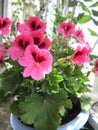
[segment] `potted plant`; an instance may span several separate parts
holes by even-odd
[[[1,69],[0,82],[0,91],[4,97],[8,98],[17,95],[19,99],[13,101],[10,108],[12,113],[25,123],[29,125],[33,124],[36,129],[40,130],[51,129],[56,130],[67,115],[73,107],[78,105],[79,110],[78,113],[82,110],[88,110],[90,107],[90,99],[84,94],[90,91],[85,83],[88,79],[86,75],[82,72],[83,64],[86,62],[90,62],[89,55],[91,53],[91,49],[88,43],[84,41],[84,36],[81,29],[77,30],[74,23],[70,22],[62,22],[59,26],[56,33],[55,38],[51,43],[50,39],[46,36],[46,25],[40,18],[36,16],[32,16],[23,24],[18,23],[17,28],[17,34],[12,41],[7,40],[6,39],[4,43],[0,44],[0,61],[1,61],[0,65]],[[1,33],[4,35],[9,33],[9,28],[12,23],[9,18],[1,19]],[[77,48],[76,49],[71,45],[76,44]]]
[[[77,130],[81,128],[80,122],[84,121],[82,125],[84,125],[87,120],[89,115],[89,111],[91,104],[90,98],[85,94],[91,91],[87,86],[86,82],[89,81],[87,74],[83,72],[83,70],[85,63],[90,64],[90,58],[89,56],[92,50],[88,42],[85,41],[84,35],[81,28],[76,28],[76,24],[70,21],[66,22],[61,22],[54,32],[54,39],[50,40],[46,31],[46,24],[42,21],[40,17],[36,16],[31,16],[22,24],[18,22],[15,26],[13,22],[8,18],[0,18],[0,33],[3,37],[3,41],[0,45],[0,96],[1,100],[7,99],[7,100],[11,99],[11,103],[10,107],[11,113],[11,120],[12,126],[14,130],[20,130],[18,129],[29,130],[33,129],[40,130],[64,130],[71,129]],[[78,115],[78,120],[80,115],[84,116],[86,112],[86,117],[78,121],[79,124],[74,127],[73,124],[69,127],[63,128],[62,124],[66,123],[74,118]],[[17,121],[21,126],[17,126]],[[15,27],[16,31],[17,32],[12,28]],[[13,96],[15,98],[12,100]],[[16,127],[13,125],[16,124]],[[14,119],[16,122],[15,124]]]

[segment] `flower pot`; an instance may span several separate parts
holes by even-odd
[[[87,121],[89,117],[89,112],[87,112],[83,111],[79,113],[76,118],[71,121],[70,122],[60,126],[57,130],[78,130],[84,126]],[[11,125],[13,129],[14,130],[35,130],[35,129],[25,125],[21,123],[15,115],[11,114],[10,119]]]

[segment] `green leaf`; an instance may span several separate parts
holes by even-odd
[[[77,0],[69,0],[68,5],[68,7],[72,7],[77,6],[78,2]]]
[[[83,0],[86,2],[93,2],[93,0]]]
[[[88,29],[89,31],[92,36],[98,36],[98,34],[89,28]]]
[[[42,91],[47,92],[49,93],[47,94],[52,93],[58,93],[60,88],[59,83],[63,81],[63,79],[62,75],[58,74],[56,69],[54,69],[50,75],[47,75],[48,80],[43,82],[42,87]]]
[[[19,109],[18,104],[19,106],[19,101],[14,101],[10,106],[10,111],[14,114],[19,116]]]
[[[19,77],[19,73],[16,73],[16,72],[10,72],[9,70],[8,75],[6,75],[7,73],[4,74],[4,75],[2,75],[2,77],[0,77],[0,88],[2,88],[3,90],[6,90],[7,93],[8,91],[13,91],[15,87],[18,85],[20,85],[21,81],[20,77]],[[14,80],[11,80],[14,79]],[[10,75],[9,74],[10,73]],[[6,71],[7,72],[7,71]],[[6,76],[5,75],[6,75]]]
[[[94,24],[98,26],[98,21],[96,21],[93,17],[92,19],[94,23]]]
[[[23,111],[23,115],[21,115],[21,119],[24,120],[22,121],[28,124],[34,124],[35,128],[38,130],[57,130],[58,125],[59,126],[61,118],[59,115],[59,108],[64,105],[65,105],[65,104],[67,97],[66,93],[62,92],[61,93],[50,95],[43,95],[33,94],[25,98],[25,101],[24,101],[19,104],[19,108]]]
[[[82,2],[80,2],[82,9],[86,12],[90,14],[91,14],[89,8]]]
[[[64,106],[61,106],[59,112],[61,116],[63,116],[65,112]]]
[[[98,11],[92,9],[92,11],[93,15],[98,17]]]
[[[82,110],[83,110],[87,111],[91,109],[92,103],[92,102],[91,98],[87,97],[81,97],[81,106]]]
[[[89,22],[91,20],[91,16],[89,15],[84,15],[79,19],[79,23],[82,24]]]
[[[1,88],[0,93],[0,103],[5,101],[6,99],[5,95],[4,97],[4,92]]]
[[[98,6],[98,2],[96,2],[89,7],[97,7]]]

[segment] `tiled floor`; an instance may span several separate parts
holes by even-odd
[[[10,116],[9,105],[8,103],[4,104],[0,104],[0,130],[12,130],[11,126],[10,125],[10,119],[9,121]]]

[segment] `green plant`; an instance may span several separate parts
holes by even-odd
[[[58,23],[57,18],[54,24],[53,37],[51,42],[46,31],[46,24],[37,16],[32,16],[28,18],[23,24],[14,22],[7,18],[0,18],[0,31],[4,37],[4,42],[0,46],[0,70],[1,68],[0,75],[0,101],[9,100],[16,95],[18,98],[18,100],[13,100],[10,107],[12,113],[16,115],[25,123],[29,125],[33,125],[38,130],[56,130],[61,123],[62,122],[62,118],[67,116],[68,112],[77,104],[79,104],[79,110],[83,110],[88,111],[91,105],[91,99],[85,94],[90,91],[86,84],[89,80],[86,73],[83,72],[84,64],[86,63],[90,63],[90,59],[89,55],[91,54],[91,48],[85,40],[84,35],[81,29],[77,29],[75,24],[71,21],[63,22],[65,18]],[[11,28],[10,33],[9,32],[9,27],[14,27],[16,28]],[[6,38],[5,34],[9,33],[9,34]]]

